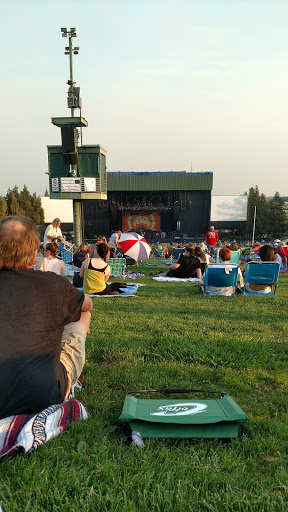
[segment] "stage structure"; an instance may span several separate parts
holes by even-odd
[[[207,172],[196,173],[195,172],[107,172],[107,195],[108,201],[84,201],[85,233],[85,238],[94,238],[96,234],[109,234],[114,230],[121,229],[122,231],[133,230],[140,231],[150,238],[166,233],[167,236],[191,237],[204,235],[210,225],[211,193],[213,182],[213,173]]]
[[[80,95],[80,87],[76,87],[73,78],[73,67],[72,56],[79,53],[79,47],[73,47],[72,40],[76,35],[76,29],[70,27],[70,31],[61,27],[62,37],[69,37],[69,46],[65,48],[65,54],[69,55],[70,77],[67,83],[69,85],[67,102],[71,112],[71,117],[58,117],[52,118],[52,123],[61,129],[62,146],[48,146],[49,178],[50,199],[73,199],[73,215],[74,241],[76,245],[80,245],[84,238],[83,200],[107,200],[106,161],[106,150],[99,145],[82,146],[82,128],[88,126],[87,121],[81,116],[82,102]],[[80,115],[76,118],[75,113],[76,108],[80,111]]]

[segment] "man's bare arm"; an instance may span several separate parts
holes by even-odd
[[[93,306],[92,299],[85,294],[84,293],[85,297],[82,306],[81,311],[84,312],[90,312],[92,310]]]

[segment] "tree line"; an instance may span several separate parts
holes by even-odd
[[[9,215],[22,215],[28,217],[32,219],[36,225],[40,225],[44,223],[44,211],[41,202],[40,196],[37,196],[36,193],[30,194],[30,193],[26,185],[24,185],[23,190],[19,192],[17,185],[12,189],[8,188],[6,196],[0,196],[0,218]]]
[[[272,198],[268,199],[264,194],[260,194],[258,186],[257,185],[249,189],[247,211],[247,234],[251,234],[253,224],[255,207],[256,205],[256,236],[261,237],[269,235],[275,238],[283,238],[287,232],[288,219],[285,212],[285,197],[281,197],[277,191]]]

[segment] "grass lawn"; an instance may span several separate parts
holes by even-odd
[[[92,418],[70,428],[66,432],[27,456],[4,460],[0,466],[0,503],[4,512],[39,511],[184,512],[188,511],[279,512],[288,511],[288,415],[287,411],[288,385],[287,307],[288,301],[288,274],[280,274],[277,297],[204,297],[192,283],[157,283],[148,274],[158,268],[143,266],[136,269],[147,276],[135,280],[146,285],[138,289],[138,298],[110,298],[95,299],[83,378],[84,390],[76,396],[87,408]],[[119,419],[126,390],[159,387],[180,387],[224,390],[229,393],[250,418],[244,425],[244,439],[229,442],[158,440],[145,441],[144,449],[123,445],[120,441],[121,429]]]

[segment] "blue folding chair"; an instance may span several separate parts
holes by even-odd
[[[215,264],[207,265],[205,269],[204,280],[204,285],[202,289],[204,296],[211,296],[211,293],[209,293],[209,287],[218,288],[220,289],[234,287],[234,293],[228,296],[236,296],[237,288],[238,266],[234,264],[223,264],[223,263],[219,265]]]
[[[231,264],[235,264],[237,265],[239,264],[240,254],[240,250],[236,251],[231,251],[231,255],[230,262]],[[220,263],[219,257],[219,253],[220,249],[217,249],[216,259],[216,263]]]
[[[173,263],[176,263],[178,261],[180,254],[183,254],[185,250],[185,248],[173,248],[172,256],[173,260]]]
[[[248,262],[245,271],[244,282],[245,286],[248,283],[267,285],[271,286],[271,291],[267,293],[262,294],[255,292],[250,292],[246,290],[244,285],[244,295],[249,295],[264,296],[275,295],[276,291],[276,287],[278,282],[278,278],[280,269],[280,264],[277,262],[273,262],[252,261]]]
[[[60,258],[65,262],[63,263],[71,263],[71,262],[73,259],[73,245],[65,241],[59,243],[59,251],[61,254]]]

